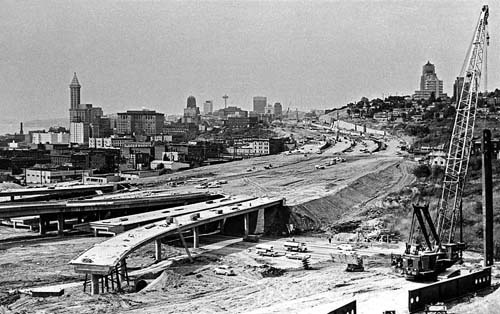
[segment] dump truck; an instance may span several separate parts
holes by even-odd
[[[258,244],[256,247],[256,253],[261,256],[267,256],[274,257],[279,255],[279,253],[274,251],[274,247],[272,245],[262,244]]]
[[[307,247],[305,243],[302,242],[288,241],[284,243],[284,246],[287,251],[304,252],[308,251],[307,250]]]

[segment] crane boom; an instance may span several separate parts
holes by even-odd
[[[413,218],[410,233],[410,237],[403,255],[393,257],[393,263],[410,279],[434,277],[461,259],[464,244],[454,240],[458,218],[461,211],[462,194],[464,187],[472,145],[473,135],[482,69],[486,62],[485,58],[489,37],[487,30],[489,11],[488,6],[484,5],[481,12],[478,23],[474,31],[473,39],[466,57],[466,62],[461,74],[463,75],[460,92],[456,105],[456,113],[446,163],[441,195],[436,213],[436,219],[432,221],[428,206],[413,205]],[[417,221],[428,248],[422,247],[421,243],[412,243],[414,234],[417,228]]]
[[[488,40],[487,28],[489,11],[486,4],[482,10],[478,24],[475,30],[470,55],[468,56],[467,68],[464,74],[463,84],[460,89],[460,96],[457,101],[455,119],[446,162],[444,179],[442,185],[442,193],[439,203],[436,222],[438,238],[434,241],[438,247],[444,240],[451,244],[454,240],[457,221],[457,217],[461,203],[463,189],[468,168],[477,108],[478,96],[484,59]]]

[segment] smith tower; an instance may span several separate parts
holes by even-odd
[[[76,72],[75,72],[72,80],[69,86],[70,88],[70,109],[77,109],[80,103],[80,93],[81,85],[80,85],[77,77]]]
[[[100,131],[107,128],[103,124],[101,127],[101,118],[103,115],[102,108],[98,107],[93,107],[92,104],[82,104],[80,100],[80,91],[81,87],[75,72],[73,78],[69,86],[70,88],[70,107],[69,111],[70,115],[70,143],[84,144],[89,142],[89,138],[98,138],[103,136],[105,134]],[[110,129],[108,125],[107,129]]]

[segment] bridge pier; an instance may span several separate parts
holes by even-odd
[[[221,220],[220,219],[219,227],[219,231],[222,235],[224,232],[224,228],[226,220],[225,218]]]
[[[39,234],[41,235],[45,235],[47,231],[47,227],[48,221],[46,216],[44,215],[40,215],[39,218]]]
[[[161,241],[162,240],[159,239],[155,240],[155,259],[156,261],[160,261],[162,260]]]
[[[257,234],[263,234],[265,230],[264,225],[265,227],[265,209],[259,209],[257,215],[257,220],[255,229],[254,233]]]
[[[99,293],[99,285],[100,277],[102,276],[95,274],[91,274],[91,295],[98,295]]]
[[[244,235],[246,238],[249,234],[249,228],[250,230],[249,224],[250,220],[249,213],[245,213],[247,214],[244,214]]]
[[[57,217],[58,235],[63,235],[64,233],[64,217],[63,213],[59,213]]]
[[[192,230],[193,234],[193,248],[199,248],[199,229],[198,227],[194,227]]]
[[[126,281],[126,280],[128,281],[126,273],[127,273],[126,264],[126,260],[124,259],[123,258],[120,262],[120,278],[122,283]],[[160,260],[161,258],[161,251],[160,252]],[[161,249],[161,245],[160,248]]]

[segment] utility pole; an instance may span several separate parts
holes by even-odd
[[[483,130],[482,147],[482,178],[483,222],[483,234],[484,256],[484,267],[493,266],[494,257],[493,236],[493,201],[492,178],[492,152],[491,131],[487,129]]]

